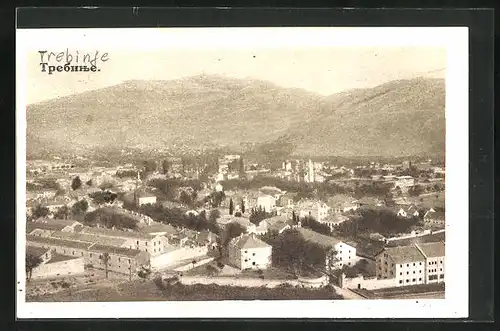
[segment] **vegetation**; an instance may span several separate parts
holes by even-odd
[[[77,177],[73,178],[71,185],[71,188],[74,190],[76,190],[82,187],[82,182],[80,178],[78,177],[80,176],[75,176]]]
[[[61,219],[65,220],[69,218],[68,217],[70,213],[70,209],[65,205],[61,207],[57,209],[57,210],[54,214],[54,218],[57,219]]]
[[[229,215],[233,215],[234,210],[234,206],[233,201],[234,200],[230,199],[229,208]]]
[[[393,211],[386,209],[362,209],[357,217],[353,217],[349,220],[335,226],[335,231],[343,236],[352,237],[356,237],[361,234],[379,233],[386,237],[389,237],[401,233],[406,233],[412,230],[410,229],[417,224],[419,220],[416,218],[408,219],[402,219],[396,215]]]
[[[100,191],[89,194],[89,196],[95,204],[101,205],[102,204],[109,203],[113,203],[117,197],[117,194],[113,193],[109,191]]]
[[[81,215],[85,214],[88,209],[88,202],[85,200],[81,200],[77,202],[71,207],[71,211],[73,215]]]
[[[122,230],[127,229],[137,229],[137,220],[131,216],[126,214],[118,213],[104,209],[99,209],[85,214],[83,221],[84,224],[90,226],[95,226],[98,224],[103,226],[107,228],[114,228]]]
[[[254,208],[251,210],[251,214],[249,218],[249,221],[254,224],[257,225],[263,220],[271,217],[275,215],[274,214],[266,212],[265,210],[260,207],[258,208]]]
[[[364,259],[360,259],[355,265],[351,266],[344,265],[342,268],[335,272],[339,275],[343,272],[345,274],[347,278],[353,278],[359,276],[357,275],[362,275],[366,277],[374,276],[375,275],[374,271],[370,270],[368,261]]]
[[[341,295],[337,294],[333,288],[327,287],[314,289],[289,286],[283,285],[288,288],[285,292],[281,287],[274,288],[260,287],[240,287],[196,284],[194,285],[184,285],[178,282],[174,283],[166,284],[160,280],[154,282],[161,291],[163,295],[171,300],[254,300],[257,298],[260,300],[339,300],[344,298]]]
[[[25,264],[26,274],[28,281],[31,280],[32,275],[32,271],[44,261],[39,257],[28,253],[27,252],[26,257]]]
[[[302,226],[310,229],[321,234],[327,235],[331,235],[333,233],[332,232],[329,226],[325,224],[316,221],[313,217],[309,216],[304,218],[301,221]]]
[[[327,254],[327,249],[319,245],[305,240],[297,230],[287,230],[280,234],[269,232],[261,236],[261,239],[273,247],[273,252],[272,257],[274,266],[284,268],[296,275],[301,276],[306,276],[310,274],[313,268],[321,270],[325,269],[326,258]]]
[[[108,278],[108,270],[110,257],[109,253],[105,252],[99,257],[104,265],[105,267],[105,276],[107,280]]]
[[[187,216],[184,211],[178,208],[165,208],[160,204],[158,203],[153,205],[144,205],[139,207],[138,211],[143,214],[149,216],[156,221],[166,224],[169,224],[175,226],[179,226],[198,231],[208,230],[215,233],[218,233],[218,227],[216,223],[207,219],[207,214],[202,212],[198,215],[188,214]]]
[[[32,215],[34,219],[37,219],[41,217],[47,217],[50,213],[49,209],[46,207],[39,205],[38,205],[33,208]]]

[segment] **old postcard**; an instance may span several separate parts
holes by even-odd
[[[17,275],[18,313],[20,318],[185,317],[389,318],[466,317],[468,308],[468,28],[330,28],[17,29],[17,202]]]

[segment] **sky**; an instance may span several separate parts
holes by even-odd
[[[108,48],[104,42],[96,43],[99,48],[89,47],[87,42],[83,47],[64,47],[62,42],[59,47],[45,48],[49,51],[59,52],[68,49],[71,54],[78,50],[80,54],[98,50],[102,53],[107,52],[109,60],[100,65],[101,72],[89,73],[55,73],[51,75],[41,72],[39,48],[31,48],[26,55],[26,103],[29,104],[118,84],[127,80],[169,80],[202,74],[213,74],[239,78],[248,78],[266,80],[283,87],[300,88],[326,96],[354,88],[373,87],[391,80],[404,79],[423,76],[444,78],[446,69],[446,48],[438,45],[422,46],[373,45],[365,46],[352,45],[342,46],[317,44],[301,46],[286,43],[281,47],[265,44],[260,46],[256,41],[247,47],[204,47],[192,45],[188,47],[160,47],[148,49],[130,46],[114,47],[110,40]]]

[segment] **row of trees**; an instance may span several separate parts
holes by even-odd
[[[91,212],[85,214],[83,221],[84,224],[88,226],[95,226],[98,224],[103,226],[107,228],[114,228],[122,230],[127,229],[137,230],[137,220],[130,216],[126,214],[118,214],[114,212],[109,212],[103,209],[98,209]]]
[[[216,223],[216,219],[221,216],[218,210],[212,210],[209,215],[204,211],[203,211],[197,215],[187,214],[181,209],[177,208],[165,208],[160,204],[158,203],[153,205],[149,204],[140,206],[138,210],[141,213],[150,217],[159,222],[176,226],[180,226],[199,231],[208,230],[215,233],[218,233],[218,228]]]
[[[88,209],[88,202],[85,200],[80,200],[74,204],[71,208],[65,205],[58,208],[53,214],[54,218],[59,219],[68,219],[70,215],[83,215]],[[50,209],[42,205],[38,205],[33,208],[31,215],[32,219],[37,219],[41,217],[46,217],[51,214]]]
[[[416,225],[420,222],[420,218],[403,219],[391,210],[385,209],[362,209],[356,217],[352,217],[348,220],[335,226],[335,231],[343,236],[352,237],[356,237],[361,234],[378,233],[388,237],[401,233],[407,233]]]

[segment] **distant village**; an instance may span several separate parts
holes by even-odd
[[[205,164],[187,163],[180,157],[109,166],[83,165],[61,160],[28,160],[26,176],[26,271],[28,283],[34,284],[29,294],[35,297],[55,292],[54,279],[70,279],[82,286],[117,279],[128,281],[140,279],[167,282],[173,279],[187,286],[194,284],[217,284],[222,286],[267,287],[287,286],[295,288],[331,288],[344,298],[372,298],[397,288],[406,288],[405,295],[415,293],[412,289],[433,284],[440,287],[445,281],[445,170],[443,165],[432,161],[416,162],[409,160],[396,164],[381,164],[373,161],[359,166],[335,164],[304,159],[284,159],[278,167],[246,161],[244,155],[222,155],[214,168]]]

